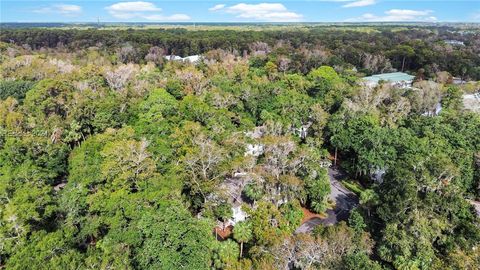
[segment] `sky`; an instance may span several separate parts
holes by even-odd
[[[480,0],[310,0],[286,1],[276,0],[250,1],[252,0],[234,1],[230,0],[222,1],[176,0],[178,1],[147,0],[143,1],[75,0],[52,1],[48,0],[0,0],[0,22],[98,22],[163,22],[380,22],[384,21],[397,22],[480,22]]]

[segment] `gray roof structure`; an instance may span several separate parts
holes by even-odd
[[[378,74],[366,77],[363,78],[363,80],[371,82],[378,83],[381,81],[396,82],[400,82],[404,81],[407,82],[412,81],[415,77],[415,76],[407,74],[408,73],[398,72],[394,72],[392,73],[388,73]]]

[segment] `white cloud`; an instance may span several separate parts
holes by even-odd
[[[161,8],[156,7],[154,3],[141,1],[136,1],[132,2],[123,2],[117,3],[107,7],[106,9],[109,11],[116,12],[132,12],[153,11],[161,11]]]
[[[188,15],[184,14],[175,14],[167,16],[166,16],[159,14],[155,14],[153,15],[144,15],[142,18],[149,20],[156,21],[187,21],[191,19]]]
[[[58,4],[60,5],[55,5],[59,12],[64,14],[79,13],[82,11],[82,7],[77,5],[63,4]]]
[[[188,15],[184,14],[163,15],[157,12],[162,12],[162,9],[151,2],[139,1],[135,1],[131,2],[122,2],[116,3],[106,7],[105,8],[109,13],[112,16],[118,19],[140,19],[156,21],[186,21],[191,19]]]
[[[214,6],[210,8],[209,7],[209,11],[215,11],[223,9],[226,5],[224,4],[218,4]]]
[[[343,5],[342,7],[348,8],[353,7],[361,7],[368,6],[376,4],[376,0],[359,0]],[[344,2],[343,0],[342,2]]]
[[[227,13],[235,15],[236,18],[262,21],[279,22],[284,22],[301,21],[304,15],[290,11],[281,3],[266,3],[252,4],[240,3],[235,5],[228,7],[224,5],[223,6],[219,5],[212,7],[216,11],[223,11]]]
[[[387,14],[393,16],[422,16],[427,15],[433,12],[432,10],[420,10],[422,11],[416,10],[397,9],[391,9],[391,10],[384,12]]]
[[[68,16],[72,16],[79,15],[82,11],[82,7],[77,5],[63,4],[55,4],[57,5],[53,5],[46,7],[44,7],[37,9],[34,10],[35,13],[39,13],[46,14],[51,13],[60,14]]]
[[[390,9],[392,10],[385,11],[384,15],[380,16],[370,13],[364,13],[361,17],[353,18],[346,21],[383,22],[390,22],[411,21],[420,21],[424,22],[433,21],[437,21],[437,17],[430,15],[434,12],[431,10],[418,10],[396,9]]]

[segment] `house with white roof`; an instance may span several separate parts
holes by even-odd
[[[164,56],[165,59],[169,61],[178,61],[189,62],[194,64],[198,63],[201,59],[201,56],[199,55],[194,55],[190,56],[182,57],[175,55],[167,55],[169,56]]]
[[[472,94],[464,94],[463,97],[463,102],[464,108],[471,111],[480,113],[480,90],[479,92]]]
[[[413,81],[415,77],[415,76],[407,74],[408,73],[398,72],[394,72],[392,73],[388,73],[378,74],[362,78],[363,85],[364,84],[370,87],[374,87],[380,84],[380,82],[385,82],[389,83],[393,86],[399,87],[402,88],[408,88],[412,87]]]
[[[464,42],[463,41],[455,40],[444,40],[445,43],[450,45],[459,46],[465,46]]]

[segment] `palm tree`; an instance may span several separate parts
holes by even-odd
[[[258,184],[254,183],[250,183],[245,186],[243,191],[246,196],[251,200],[252,200],[254,205],[255,205],[256,201],[260,200],[263,196],[264,195],[263,188]]]
[[[252,234],[251,224],[248,222],[239,222],[234,226],[233,233],[233,237],[236,241],[240,243],[240,257],[242,257],[243,251],[243,244],[251,240],[253,235]]]
[[[378,195],[374,190],[370,189],[366,189],[360,193],[360,203],[363,207],[367,209],[368,215],[370,218],[370,209],[374,206],[378,204],[379,199]]]

